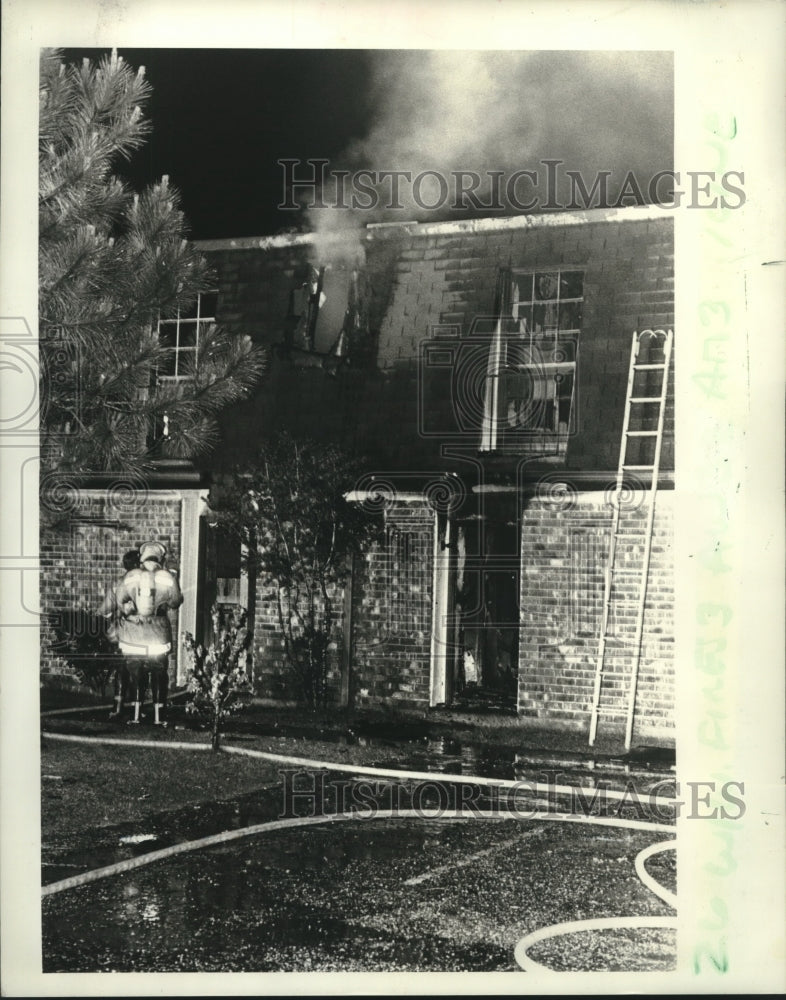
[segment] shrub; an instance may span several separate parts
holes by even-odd
[[[119,656],[115,646],[106,633],[106,622],[103,617],[83,609],[75,609],[58,613],[50,618],[55,640],[51,644],[52,653],[66,662],[80,681],[103,697],[108,683],[119,662]]]
[[[363,551],[379,529],[379,521],[345,497],[358,480],[362,466],[356,458],[335,445],[295,438],[283,433],[259,449],[257,456],[228,476],[221,491],[211,495],[211,505],[221,524],[246,546],[248,568],[265,587],[272,587],[287,662],[292,670],[303,701],[311,708],[324,707],[328,701],[329,650],[341,617],[333,605],[349,574],[352,557]]]
[[[243,660],[250,639],[245,610],[238,614],[215,605],[211,610],[213,637],[209,644],[197,643],[190,633],[184,634],[183,643],[189,662],[187,677],[187,690],[190,696],[185,711],[202,719],[210,726],[212,750],[218,750],[220,741],[220,726],[227,716],[243,707],[243,696],[250,694],[251,689]]]

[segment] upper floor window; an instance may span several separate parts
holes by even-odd
[[[218,292],[213,290],[199,294],[196,301],[188,308],[180,308],[175,318],[159,320],[158,329],[160,344],[167,349],[163,359],[158,365],[158,379],[178,380],[192,377],[197,349],[201,338],[209,327],[215,323]]]
[[[564,456],[570,431],[583,300],[583,272],[565,267],[538,271],[514,271],[504,275],[499,296],[499,319],[492,341],[487,369],[481,450],[560,457]]]

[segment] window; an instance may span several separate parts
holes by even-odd
[[[201,338],[209,326],[215,323],[218,291],[209,291],[200,294],[192,307],[179,309],[176,318],[159,320],[158,331],[161,345],[168,349],[164,358],[158,365],[158,380],[180,380],[191,377],[197,349]]]
[[[298,367],[320,367],[334,374],[339,364],[368,364],[372,359],[373,346],[369,331],[365,302],[368,296],[365,279],[359,269],[338,265],[316,267],[308,264],[308,267],[295,273],[295,286],[290,291],[288,310],[284,323],[283,354]]]
[[[481,450],[560,457],[564,456],[570,431],[583,300],[583,272],[570,269],[550,269],[531,272],[512,272],[500,296],[500,316],[492,341],[487,370]]]

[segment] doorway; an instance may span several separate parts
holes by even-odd
[[[449,522],[438,519],[435,534],[431,704],[478,710],[515,711],[517,700],[520,615],[519,610],[520,578],[520,534],[518,520],[509,514],[512,504],[498,502],[495,506]]]
[[[515,709],[517,692],[519,625],[519,539],[518,524],[511,520],[478,515],[457,525],[457,543],[456,616],[458,631],[456,665],[456,703],[468,708]]]
[[[197,611],[197,635],[202,642],[208,643],[213,639],[212,609],[215,604],[223,610],[238,613],[246,611],[249,630],[253,633],[254,595],[255,590],[253,575],[249,574],[243,560],[243,546],[237,538],[219,525],[212,524],[203,516],[200,521],[199,565],[201,569]],[[249,649],[247,663],[249,669],[251,664],[251,649]]]

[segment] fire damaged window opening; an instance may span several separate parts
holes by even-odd
[[[283,342],[278,353],[296,367],[320,367],[333,375],[341,366],[362,366],[368,359],[372,348],[364,302],[365,298],[364,276],[358,267],[350,268],[310,265],[296,273],[296,283],[290,293],[287,313],[284,324]]]
[[[559,267],[532,271],[501,270],[497,293],[497,313],[499,317],[492,338],[485,382],[481,451],[565,456],[571,426],[578,346],[582,318],[584,274],[580,269]]]
[[[160,381],[182,381],[193,377],[193,366],[200,340],[205,331],[216,322],[218,290],[214,289],[200,294],[191,308],[179,308],[176,317],[169,319],[159,319],[158,326],[159,343],[168,349],[164,360],[159,364],[156,377]]]
[[[327,299],[323,289],[326,267],[309,267],[307,276],[291,290],[286,324],[284,334],[284,346],[287,351],[300,350],[310,353],[315,353],[315,343],[316,327],[320,309]]]

